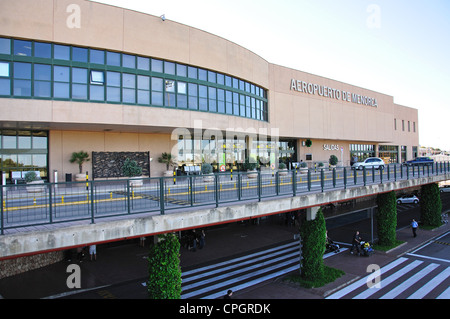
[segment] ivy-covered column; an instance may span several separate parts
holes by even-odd
[[[397,212],[397,206],[395,192],[391,190],[391,192],[380,194],[377,197],[378,212],[377,215],[377,224],[378,244],[388,246],[395,245],[396,241]]]
[[[147,284],[148,293],[150,299],[180,299],[181,293],[181,272],[179,255],[180,247],[179,239],[172,233],[158,236],[158,242],[150,250],[148,261],[149,261],[149,278]]]
[[[442,215],[442,204],[438,185],[435,183],[432,184],[424,185],[421,187],[420,204],[420,209],[421,213],[420,217],[420,221],[426,226],[439,227],[442,223],[441,213]]]

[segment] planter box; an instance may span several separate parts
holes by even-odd
[[[26,189],[28,193],[39,193],[44,191],[45,189],[44,181],[42,180],[39,180],[35,181],[29,182],[26,184],[31,186],[26,186]]]

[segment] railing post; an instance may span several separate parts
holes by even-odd
[[[321,172],[321,189],[323,193],[324,190],[324,170],[322,167]]]
[[[280,182],[279,177],[279,173],[278,170],[275,174],[275,179],[276,193],[277,197],[279,194]]]
[[[4,235],[4,205],[3,207],[4,199],[4,193],[3,195],[4,189],[4,184],[0,185],[0,195],[1,202],[0,204],[1,206],[0,213],[1,211],[0,218],[1,235]]]
[[[307,174],[307,179],[308,191],[311,191],[311,172],[309,168]]]
[[[336,186],[336,168],[333,168],[332,174],[333,182],[333,188],[337,187]]]
[[[194,196],[193,186],[192,177],[193,176],[189,175],[188,190],[190,198],[190,206],[193,207],[194,200],[193,196]]]
[[[357,176],[358,174],[356,168],[353,169],[353,173],[354,185],[358,184],[357,183]]]
[[[160,177],[160,209],[161,215],[164,215],[165,213],[165,209],[164,204],[165,206],[164,195],[164,177]]]
[[[89,182],[87,182],[88,188],[90,187],[90,198],[91,216],[91,223],[93,224],[95,223],[94,210],[94,188],[93,181]]]
[[[48,183],[48,188],[49,196],[48,194],[49,200],[49,219],[51,225],[53,222],[52,204],[52,190],[51,183]]]
[[[257,184],[258,198],[259,203],[261,200],[262,190],[261,175],[261,171],[258,171],[257,180]]]
[[[366,185],[366,168],[364,165],[363,170],[363,183],[365,187]]]
[[[218,184],[219,186],[218,179],[218,173],[216,173],[214,174],[215,178],[215,195],[216,209],[219,205],[219,197]]]
[[[242,176],[241,172],[238,172],[237,177],[238,175],[238,183],[237,187],[238,197],[239,202],[241,199],[241,194],[242,196],[241,189],[241,180]]]
[[[343,177],[344,189],[348,188],[347,187],[347,170],[345,166],[343,169]]]
[[[296,182],[297,177],[297,173],[296,168],[294,171],[293,169],[291,173],[292,177],[292,182],[293,192],[293,196],[296,196],[297,180]]]

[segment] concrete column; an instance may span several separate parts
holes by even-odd
[[[307,220],[310,221],[315,219],[318,211],[320,208],[320,206],[314,206],[316,207],[307,208],[306,212],[307,214]]]

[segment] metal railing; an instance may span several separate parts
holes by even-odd
[[[384,169],[365,168],[361,170],[355,170],[349,167],[342,167],[330,169],[316,169],[270,172],[249,172],[219,173],[212,175],[198,175],[136,179],[100,180],[82,182],[48,183],[33,185],[24,184],[14,185],[3,185],[0,189],[1,206],[0,227],[1,235],[7,229],[23,227],[20,231],[27,231],[33,226],[83,220],[90,220],[93,224],[96,219],[143,213],[163,214],[176,209],[210,205],[217,206],[247,200],[261,201],[262,199],[280,196],[293,196],[310,192],[323,192],[336,189],[342,189],[400,180],[405,180],[450,173],[450,162],[443,162],[428,166],[408,166],[396,164],[387,165]]]

